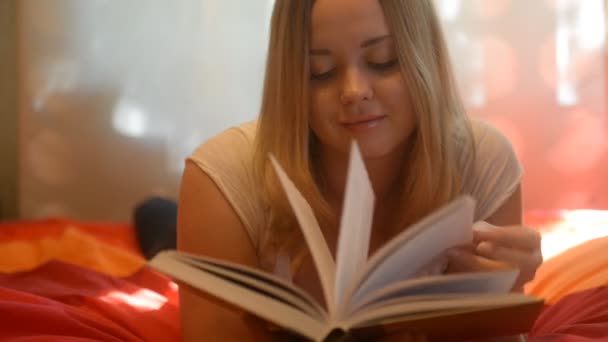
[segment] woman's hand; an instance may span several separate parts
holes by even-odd
[[[540,234],[532,229],[521,226],[510,226],[500,227],[491,225],[485,222],[480,222],[474,225],[474,244],[468,248],[456,250],[451,253],[448,272],[460,272],[483,271],[501,269],[509,266],[518,268],[521,272],[512,290],[518,291],[522,290],[524,284],[533,279],[537,269],[542,262],[541,243]]]

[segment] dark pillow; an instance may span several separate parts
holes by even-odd
[[[163,250],[176,248],[177,203],[169,199],[158,197],[154,197],[145,200],[136,207],[134,213],[134,222],[137,238],[142,252],[147,259],[150,259],[159,252]]]

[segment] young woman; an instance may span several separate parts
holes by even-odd
[[[522,226],[521,181],[522,170],[510,144],[498,131],[480,122],[471,122],[466,116],[455,86],[444,39],[431,0],[275,0],[261,114],[256,122],[231,129],[205,143],[188,159],[183,177],[178,216],[178,249],[237,262],[279,273],[320,298],[318,280],[293,215],[269,163],[268,154],[272,153],[313,207],[329,245],[335,246],[351,140],[356,140],[361,150],[377,199],[370,247],[372,252],[414,222],[463,193],[471,194],[477,201],[476,220],[482,222],[477,227],[475,244],[451,252],[446,272],[488,270],[506,263],[521,268],[521,275],[515,290],[531,279],[542,259],[538,234]],[[186,287],[181,287],[182,332],[185,340],[264,340],[272,338],[265,326],[244,313],[224,307],[210,298],[202,298]]]

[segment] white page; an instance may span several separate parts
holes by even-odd
[[[366,265],[365,269],[361,272],[357,282],[349,293],[355,293],[350,303],[358,302],[370,293],[397,281],[407,279],[417,273],[421,267],[427,265],[448,249],[457,246],[471,243],[473,239],[472,227],[475,202],[470,196],[462,196],[432,214],[397,236],[375,254]]]
[[[438,295],[459,295],[468,294],[477,295],[487,293],[507,293],[512,287],[519,273],[517,269],[509,269],[504,271],[497,271],[473,273],[464,273],[445,275],[439,275],[412,279],[399,282],[374,292],[368,296],[364,297],[359,303],[354,303],[349,308],[351,314],[362,309],[367,310],[367,306],[380,306],[387,301],[400,298],[421,296]]]
[[[323,235],[320,227],[312,209],[305,199],[297,189],[274,157],[270,156],[272,163],[297,219],[311,253],[315,265],[318,272],[325,299],[331,317],[335,312],[335,300],[332,292],[335,287],[335,275],[336,267],[331,252]]]
[[[160,252],[167,253],[176,259],[200,269],[206,270],[211,272],[247,285],[253,289],[259,289],[260,291],[268,293],[275,297],[300,309],[310,316],[321,321],[328,321],[327,312],[309,295],[305,292],[281,279],[273,275],[248,267],[241,265],[236,266],[229,263],[198,257],[187,254],[170,252]]]
[[[337,247],[335,299],[338,308],[342,308],[344,304],[344,299],[346,292],[353,282],[357,272],[363,268],[368,257],[369,245],[372,224],[375,196],[358,146],[354,141],[351,150],[341,222],[339,232],[339,238]]]
[[[242,308],[260,317],[283,327],[291,329],[311,339],[317,339],[322,338],[328,329],[326,323],[316,320],[297,309],[224,279],[168,257],[152,259],[148,265],[173,278],[238,307]]]

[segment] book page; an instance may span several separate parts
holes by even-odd
[[[353,141],[347,175],[347,179],[337,248],[336,269],[336,280],[335,297],[339,308],[343,307],[346,292],[353,282],[357,272],[363,268],[368,258],[369,244],[372,224],[375,196],[357,143]]]
[[[464,273],[423,277],[398,282],[391,285],[362,298],[359,303],[353,303],[349,308],[348,314],[352,314],[356,311],[365,310],[371,306],[382,306],[388,301],[413,297],[428,296],[459,295],[478,295],[486,293],[505,293],[509,292],[517,278],[519,272],[515,268],[510,270],[473,273]]]
[[[333,257],[312,209],[310,206],[292,182],[274,157],[270,156],[272,163],[290,204],[294,212],[310,251],[316,268],[318,272],[326,303],[330,314],[335,313],[335,300],[333,296],[333,291],[335,287],[335,276],[336,268]]]
[[[313,318],[296,308],[246,286],[206,271],[184,263],[176,259],[163,252],[155,257],[149,262],[149,266],[163,273],[180,282],[185,283],[202,292],[217,298],[228,304],[241,308],[261,318],[298,333],[311,339],[321,339],[328,329],[327,323]]]
[[[168,251],[160,253],[167,253],[173,258],[197,268],[204,270],[230,280],[243,284],[248,287],[265,293],[281,301],[291,305],[305,312],[314,318],[324,321],[328,321],[328,314],[315,300],[312,296],[295,286],[273,275],[247,266],[216,259],[179,252]]]
[[[349,303],[359,302],[363,297],[392,283],[409,278],[416,274],[419,270],[450,248],[470,243],[473,241],[472,227],[475,201],[469,196],[462,196],[428,216],[423,220],[407,229],[378,250],[366,265],[365,269],[360,272],[358,279],[349,292],[354,294],[349,299]]]

